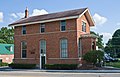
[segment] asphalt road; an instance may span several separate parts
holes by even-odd
[[[0,71],[0,77],[120,77],[120,73],[70,73],[56,72],[43,72],[29,71]]]

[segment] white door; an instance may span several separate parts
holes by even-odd
[[[44,64],[46,64],[46,41],[44,40],[40,40],[40,69],[44,69],[44,67],[45,69]]]

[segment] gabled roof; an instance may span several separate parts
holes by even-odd
[[[0,44],[0,55],[7,55],[14,54],[14,45],[12,44]],[[10,52],[10,47],[12,47],[11,51]]]
[[[53,20],[54,21],[65,19],[69,19],[78,18],[78,17],[86,12],[88,12],[88,8],[84,8],[80,9],[72,10],[67,11],[54,13],[42,15],[34,16],[26,18],[23,18],[11,24],[8,25],[11,26],[17,26],[26,25],[39,23],[50,22]],[[90,22],[91,22],[90,26],[94,26],[94,24],[92,20],[92,18],[90,18]],[[88,18],[91,16],[89,15],[86,16],[90,16]]]

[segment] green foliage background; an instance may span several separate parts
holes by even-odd
[[[105,52],[109,53],[112,57],[115,57],[120,58],[120,29],[119,29],[115,31],[112,37],[112,39],[109,39],[108,43],[107,43],[105,48]]]
[[[14,42],[14,29],[12,28],[2,27],[0,30],[0,43],[2,43],[13,44]]]

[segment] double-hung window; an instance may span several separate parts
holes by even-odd
[[[82,22],[82,31],[85,32],[86,32],[86,24],[83,20]]]
[[[46,24],[42,23],[40,25],[40,32],[43,33],[45,32],[45,25]]]
[[[22,26],[22,34],[26,34],[26,26]]]
[[[61,39],[60,42],[60,50],[61,58],[67,58],[68,57],[67,44],[67,39]]]
[[[81,57],[81,39],[79,37],[78,48],[78,57]]]
[[[27,56],[27,42],[23,41],[22,43],[21,41],[21,49],[22,47],[21,53],[22,51],[21,56],[22,58],[26,58]]]
[[[60,23],[60,27],[61,31],[65,31],[66,29],[66,21],[64,20],[63,19]]]

